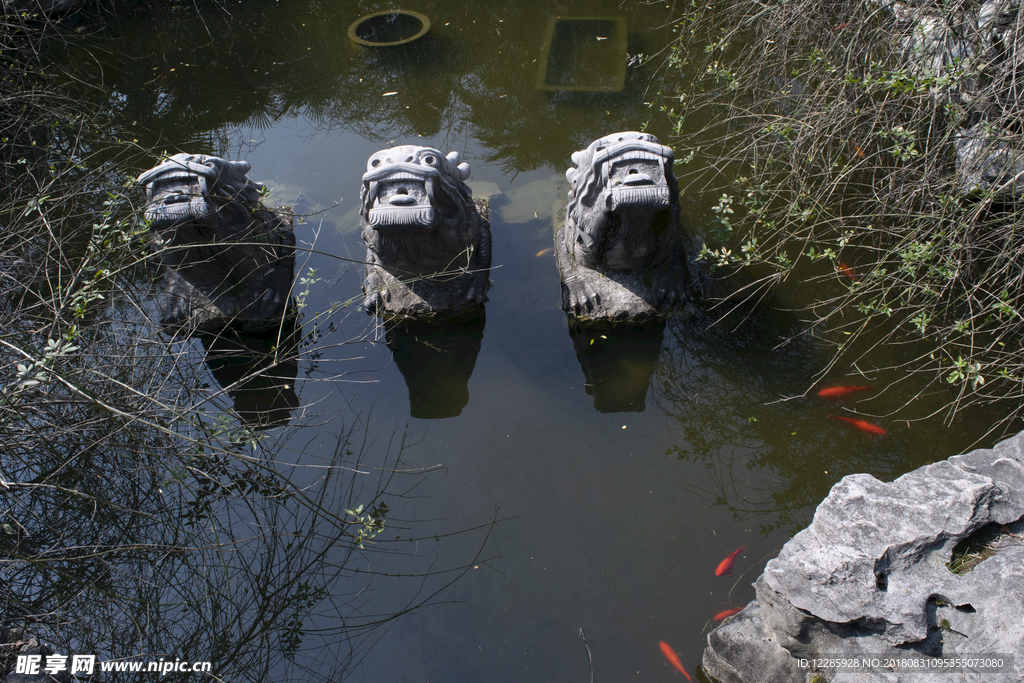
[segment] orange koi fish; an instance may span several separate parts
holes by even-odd
[[[736,550],[723,559],[715,570],[715,576],[732,576],[732,567],[736,557],[747,548],[744,543]]]
[[[841,262],[839,264],[839,272],[848,279],[852,281],[855,281],[859,279],[859,276],[852,267],[845,263]]]
[[[536,257],[540,257],[548,254],[552,252],[553,252],[553,247],[549,247],[537,252]]]
[[[660,647],[663,654],[669,663],[692,683],[692,679],[683,666],[678,656],[672,648],[666,642],[660,642]]]
[[[860,145],[855,145],[856,156],[860,158],[864,158],[866,156],[862,149],[858,146]]]
[[[853,418],[842,416],[828,415],[829,418],[845,422],[850,425],[861,431],[876,435],[885,435],[886,433],[884,429],[879,426],[860,419]]]
[[[871,389],[871,385],[864,385],[860,386],[840,386],[830,387],[822,389],[817,392],[820,397],[831,399],[836,399],[844,397],[855,392]]]
[[[713,621],[719,621],[740,612],[744,608],[738,607],[734,607],[720,612],[713,617]]]

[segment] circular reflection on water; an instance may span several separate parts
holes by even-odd
[[[407,10],[390,10],[366,15],[351,25],[348,32],[350,39],[360,45],[375,47],[397,46],[411,42],[424,36],[430,29],[430,20],[423,14]]]

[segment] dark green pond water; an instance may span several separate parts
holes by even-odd
[[[202,22],[169,8],[155,21],[126,22],[70,50],[69,58],[116,108],[119,122],[153,148],[248,160],[253,178],[271,187],[270,204],[290,205],[306,217],[294,229],[302,247],[296,276],[310,278],[302,320],[307,352],[300,363],[290,426],[271,431],[283,443],[275,458],[313,487],[341,432],[355,428],[370,445],[362,465],[368,496],[393,467],[425,473],[395,475],[382,498],[389,505],[388,528],[358,560],[361,573],[336,584],[303,622],[308,633],[294,662],[315,677],[332,678],[343,659],[349,681],[590,681],[589,645],[595,681],[676,681],[658,649],[660,640],[672,645],[691,674],[697,667],[714,614],[753,599],[751,583],[843,475],[865,471],[886,479],[959,452],[983,436],[996,416],[966,411],[947,429],[940,418],[910,423],[950,400],[944,392],[919,395],[920,383],[877,369],[891,365],[891,349],[879,348],[853,368],[834,368],[820,379],[832,349],[803,336],[800,315],[786,311],[807,300],[799,282],[779,291],[771,303],[719,324],[719,312],[696,305],[643,334],[574,339],[559,303],[558,271],[548,249],[563,208],[570,155],[604,134],[644,127],[672,147],[669,122],[647,105],[685,76],[660,67],[677,15],[673,2],[539,1],[417,2],[407,7],[431,18],[430,36],[404,50],[378,51],[351,44],[347,27],[364,14],[394,7],[381,2],[244,1],[211,8]],[[361,174],[371,153],[401,143],[458,151],[471,165],[470,187],[490,200],[494,268],[482,339],[466,341],[448,370],[417,357],[400,368],[380,326],[358,309],[363,271],[357,209]],[[599,26],[610,16],[626,19],[629,62],[622,92],[538,90],[536,77],[549,16],[582,17]],[[872,384],[855,405],[888,430],[883,438],[859,432],[826,417],[844,410],[807,390],[829,384]],[[580,44],[558,46],[555,85],[596,76],[563,71],[607,62],[607,51],[589,38],[561,31]],[[699,244],[718,197],[688,186],[681,166],[683,229]],[[354,640],[345,625],[399,612],[443,588],[426,605]],[[713,575],[718,562],[745,543],[731,578]],[[581,361],[616,377],[588,385]],[[412,407],[409,379],[428,396]]]

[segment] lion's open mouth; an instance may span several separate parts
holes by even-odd
[[[608,208],[613,211],[621,208],[642,206],[657,211],[670,205],[670,192],[665,180],[663,168],[664,161],[663,157],[654,153],[630,148],[625,155],[608,159],[606,163],[610,164],[608,172],[611,186],[611,204]]]
[[[203,217],[215,211],[205,197],[198,177],[192,174],[171,172],[152,182],[151,197],[145,208],[144,215],[147,221],[151,222],[151,230],[159,231],[173,227],[178,224]]]
[[[612,190],[609,209],[613,211],[629,207],[646,207],[652,212],[668,207],[670,203],[669,189],[664,185],[659,186],[633,187],[617,187]]]
[[[420,175],[406,172],[396,172],[370,184],[369,189],[367,220],[371,226],[396,228],[430,226],[434,221],[434,209],[430,203],[431,180]]]

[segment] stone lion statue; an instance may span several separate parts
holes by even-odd
[[[571,185],[565,223],[555,235],[555,251],[562,282],[562,309],[575,316],[603,320],[644,320],[663,316],[668,309],[687,300],[689,276],[678,225],[679,215],[678,186],[672,170],[674,152],[648,133],[622,132],[600,138],[571,156],[576,167],[567,170],[566,177]]]
[[[415,317],[436,315],[482,305],[486,300],[491,253],[491,240],[486,201],[475,202],[465,181],[471,171],[468,164],[459,162],[459,154],[453,151],[446,156],[434,148],[406,145],[377,152],[369,158],[360,193],[360,219],[363,239],[367,246],[367,260],[364,304],[368,313],[383,316]]]
[[[176,154],[138,177],[137,182],[146,189],[145,219],[150,223],[151,240],[167,270],[167,286],[161,300],[163,326],[172,330],[212,332],[228,327],[248,333],[274,328],[290,310],[290,291],[293,277],[295,241],[290,212],[269,210],[259,202],[266,188],[248,178],[250,165],[243,161],[227,161],[216,156]]]

